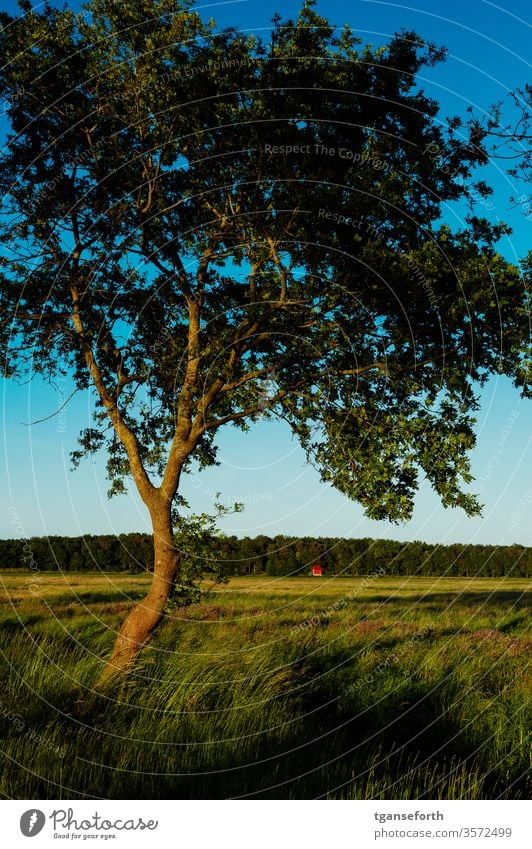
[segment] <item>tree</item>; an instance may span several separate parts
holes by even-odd
[[[439,118],[438,105],[416,85],[416,74],[444,58],[445,52],[411,32],[398,33],[384,49],[363,46],[346,25],[339,33],[306,2],[296,21],[275,19],[267,42],[232,30],[220,31],[176,0],[92,0],[81,13],[44,6],[37,12],[24,0],[21,17],[2,16],[0,88],[11,130],[1,164],[3,202],[1,331],[6,374],[71,375],[78,391],[93,386],[98,402],[93,426],[83,431],[74,460],[105,447],[112,494],[123,491],[124,478],[131,475],[151,517],[154,537],[154,576],[148,595],[130,611],[119,632],[107,672],[126,672],[164,615],[173,588],[189,569],[174,540],[182,478],[194,459],[202,467],[216,462],[216,433],[227,423],[245,430],[261,416],[286,420],[325,480],[362,505],[369,517],[397,521],[409,518],[421,471],[447,506],[459,505],[471,515],[481,508],[466,489],[478,388],[493,371],[507,374],[526,392],[523,332],[526,305],[519,270],[496,253],[496,240],[507,231],[471,214],[461,230],[441,223],[444,205],[490,189],[471,180],[474,169],[486,161],[483,133],[474,122]]]

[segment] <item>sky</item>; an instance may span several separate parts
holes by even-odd
[[[532,544],[532,454],[531,445],[532,401],[523,401],[507,379],[495,376],[482,391],[472,463],[476,482],[471,488],[484,504],[483,517],[471,519],[457,509],[444,509],[427,484],[421,487],[412,521],[402,525],[367,520],[361,508],[322,482],[284,424],[260,422],[247,434],[228,427],[220,437],[220,466],[187,476],[182,492],[196,511],[211,511],[218,491],[225,503],[242,502],[246,509],[219,524],[226,533],[267,535],[376,537],[446,543]],[[75,395],[59,415],[35,426],[27,424],[52,414],[69,396],[73,388],[67,379],[50,387],[38,379],[25,386],[4,380],[1,388],[2,446],[0,457],[0,537],[61,534],[112,533],[150,530],[146,510],[134,492],[108,501],[103,457],[85,460],[77,471],[70,471],[70,452],[75,449],[78,431],[89,424],[93,400],[89,393]],[[414,29],[425,38],[447,46],[450,55],[444,65],[425,71],[424,89],[442,104],[442,115],[462,114],[470,104],[481,114],[497,101],[506,101],[510,91],[532,79],[532,8],[527,0],[496,4],[485,0],[420,0],[407,5],[369,0],[331,0],[316,7],[335,24],[349,23],[363,40],[379,46],[401,28]],[[487,167],[484,177],[497,191],[481,214],[510,223],[514,232],[500,243],[501,253],[514,262],[532,248],[532,224],[519,209],[512,209],[508,199],[527,190],[509,179],[499,161]],[[274,12],[295,16],[299,3],[240,0],[194,7],[223,26],[234,25],[266,36]],[[459,227],[460,210],[446,209],[445,218]],[[0,8],[13,12],[16,4],[0,0]]]

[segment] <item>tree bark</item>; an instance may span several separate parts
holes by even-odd
[[[150,588],[146,596],[134,606],[123,623],[116,638],[111,656],[98,681],[100,686],[124,677],[130,672],[140,651],[146,644],[164,616],[164,609],[169,599],[176,579],[179,563],[179,555],[174,543],[170,503],[161,499],[154,500],[149,507],[152,520],[154,545],[154,570]]]

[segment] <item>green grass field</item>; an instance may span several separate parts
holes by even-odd
[[[526,580],[409,578],[235,578],[195,606],[166,621],[142,656],[134,677],[106,696],[90,691],[112,642],[114,633],[134,599],[141,597],[147,584],[146,576],[2,572],[0,725],[3,752],[0,793],[7,798],[393,798],[527,798],[526,771],[529,766],[530,691]]]

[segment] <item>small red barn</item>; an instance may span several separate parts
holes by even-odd
[[[316,564],[312,566],[311,571],[311,575],[314,576],[323,576],[324,571],[322,566],[320,564]]]

